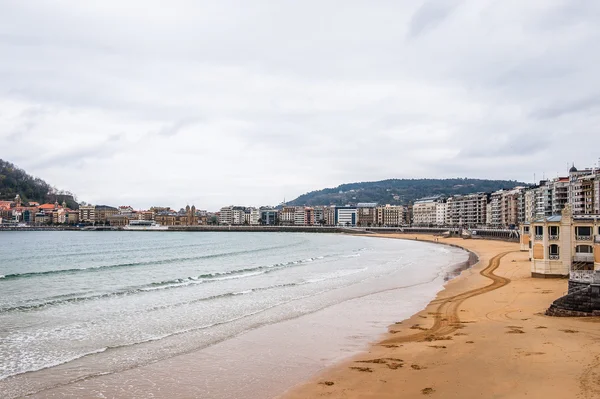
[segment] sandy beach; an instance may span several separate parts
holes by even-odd
[[[534,279],[530,277],[530,265],[527,252],[519,252],[519,244],[496,241],[449,238],[438,241],[463,247],[479,255],[479,263],[450,282],[426,308],[409,319],[392,325],[381,341],[371,346],[369,350],[345,362],[325,370],[312,380],[288,391],[282,398],[291,399],[326,397],[331,398],[418,398],[428,397],[451,398],[600,398],[600,318],[558,318],[545,316],[544,312],[552,302],[567,291],[566,279]],[[431,236],[384,235],[389,238],[436,240]]]

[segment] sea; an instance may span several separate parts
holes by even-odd
[[[54,231],[50,232],[0,232],[0,397],[15,398],[27,395],[42,398],[145,398],[149,397],[254,398],[275,397],[326,367],[363,350],[387,331],[387,326],[404,319],[425,307],[450,277],[468,261],[469,253],[457,248],[423,242],[338,234],[313,233],[231,232],[102,232]]]

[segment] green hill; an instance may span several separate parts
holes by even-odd
[[[21,197],[23,202],[53,203],[57,201],[61,204],[64,200],[70,209],[79,209],[74,195],[69,192],[59,190],[51,186],[43,180],[32,176],[28,174],[23,170],[11,163],[0,159],[0,200],[13,200],[18,193]]]
[[[527,186],[526,183],[508,180],[494,180],[458,178],[454,179],[391,179],[373,182],[366,182],[343,184],[338,187],[309,192],[286,204],[293,206],[339,205],[354,204],[361,202],[375,202],[381,204],[409,204],[420,198],[437,195],[447,195],[467,194],[477,192],[491,192],[503,189],[509,189],[518,186]]]

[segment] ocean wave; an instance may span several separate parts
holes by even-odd
[[[317,259],[318,258],[310,258],[308,259],[279,263],[267,266],[260,266],[249,268],[238,269],[222,272],[205,273],[201,275],[149,283],[145,285],[129,287],[125,289],[102,294],[82,296],[72,296],[72,294],[65,294],[42,299],[43,302],[29,303],[24,303],[20,305],[0,307],[0,313],[19,311],[30,311],[39,310],[47,307],[59,305],[126,296],[147,292],[184,287],[193,285],[232,279],[239,279],[272,272],[285,268],[301,265]],[[331,256],[332,255],[324,255],[321,259]]]
[[[97,272],[106,270],[123,268],[141,266],[168,264],[195,260],[216,258],[234,256],[250,253],[254,253],[277,249],[281,249],[296,245],[297,244],[286,245],[264,248],[242,251],[237,251],[214,254],[175,258],[163,259],[150,261],[134,262],[83,268],[79,268],[61,269],[45,271],[35,272],[16,273],[3,275],[2,280],[10,280],[51,275],[73,274],[87,272]]]
[[[54,367],[74,361],[78,359],[96,354],[102,353],[109,349],[109,347],[105,347],[95,350],[89,351],[51,362],[46,363],[42,365],[37,366],[33,366],[17,371],[19,372],[4,374],[0,374],[0,381],[9,377],[13,376],[42,370]]]

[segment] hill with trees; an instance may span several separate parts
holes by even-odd
[[[492,192],[502,189],[509,189],[519,186],[525,186],[529,184],[510,180],[495,180],[460,178],[453,179],[391,179],[373,182],[364,182],[344,184],[334,188],[328,188],[307,193],[300,196],[293,201],[289,201],[287,205],[295,206],[338,205],[354,204],[362,202],[374,202],[380,204],[405,205],[411,203],[420,198],[438,195],[450,196],[468,194],[478,192]]]
[[[10,162],[0,159],[0,200],[13,200],[18,193],[23,202],[53,203],[57,201],[61,204],[64,200],[70,209],[78,209],[78,204],[75,197],[71,192],[60,190],[52,186],[40,178],[34,177],[30,175]]]

